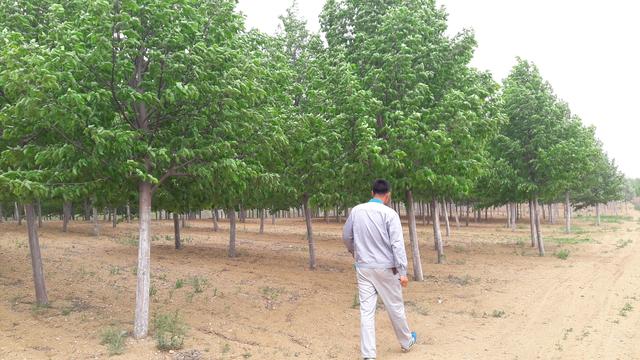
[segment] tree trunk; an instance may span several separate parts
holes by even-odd
[[[406,197],[405,208],[406,208],[409,225],[410,245],[411,243],[414,273],[414,277],[415,281],[423,281],[424,279],[423,271],[421,262],[419,246],[417,235],[416,222],[414,208],[414,202],[411,190],[406,190]]]
[[[511,227],[511,214],[510,205],[508,202],[505,206],[506,217],[507,223],[506,222],[506,227],[509,228]]]
[[[438,203],[436,199],[432,199],[432,209],[433,223],[434,237],[435,247],[437,254],[437,263],[440,264],[444,263],[444,258],[443,243],[440,229],[439,210]]]
[[[228,256],[232,258],[236,257],[236,212],[234,208],[228,208],[227,214],[229,219],[230,227],[230,238],[229,243]]]
[[[554,225],[555,221],[553,209],[553,204],[549,204],[548,207],[549,219],[549,223]]]
[[[68,230],[68,225],[70,218],[71,203],[67,201],[66,200],[63,204],[63,232],[67,232]]]
[[[184,214],[179,215],[181,216],[181,224],[182,228],[186,227],[186,215]]]
[[[115,206],[112,210],[112,227],[115,228],[117,227],[117,209]]]
[[[219,230],[219,225],[218,223],[219,219],[218,210],[216,209],[212,209],[212,214],[213,228],[214,232],[218,232]]]
[[[517,207],[518,209],[517,203],[513,203],[510,208],[511,210],[511,218],[510,216],[511,222],[511,227],[512,231],[515,231],[517,228]]]
[[[426,224],[426,220],[427,216],[426,215],[426,211],[424,201],[420,201],[421,214],[422,218],[422,225],[425,226]]]
[[[22,223],[22,217],[20,212],[19,207],[17,202],[14,202],[15,208],[15,217],[18,222],[19,225],[23,224]]]
[[[598,202],[595,206],[596,214],[596,221],[595,225],[598,226],[600,226],[600,205]]]
[[[4,214],[3,207],[2,203],[0,203],[0,223],[4,222]]]
[[[87,199],[85,199],[84,206],[84,220],[86,221],[90,221],[91,219],[91,210],[90,201]]]
[[[447,238],[450,237],[450,230],[449,213],[447,208],[447,204],[444,198],[442,200],[442,208],[444,209],[445,227],[445,234]]]
[[[134,338],[138,339],[146,337],[148,333],[149,318],[150,276],[150,234],[152,191],[152,184],[148,182],[141,182],[139,186],[139,240],[137,272],[136,305],[134,327]]]
[[[95,201],[95,197],[93,200],[92,213],[93,229],[92,234],[94,236],[100,236],[100,232],[98,216],[98,211],[96,206],[95,205],[96,199]]]
[[[36,294],[36,300],[39,305],[48,305],[48,299],[46,291],[44,275],[37,229],[36,216],[33,203],[27,203],[25,206],[30,251],[33,275]]]
[[[175,249],[180,250],[182,247],[181,241],[180,226],[178,214],[174,212],[173,215],[174,231],[174,235]]]
[[[130,206],[128,202],[127,201],[126,208],[126,219],[127,223],[130,223],[131,221],[131,217]]]
[[[265,211],[264,209],[260,209],[260,222],[259,233],[262,234],[264,233],[264,227],[265,215]]]
[[[536,227],[534,213],[533,204],[533,200],[529,198],[529,214],[530,222],[531,240],[531,244],[532,248],[537,246]]]
[[[545,255],[545,253],[544,244],[541,232],[541,223],[538,209],[539,205],[538,204],[538,199],[535,195],[533,207],[534,205],[534,207],[536,231],[536,235],[539,252],[540,257]]]
[[[37,204],[37,212],[38,226],[39,228],[42,227],[42,214],[41,207],[41,203],[38,199]]]
[[[272,225],[275,225],[276,223],[276,215],[274,211],[272,214],[271,212]]]
[[[469,204],[467,201],[466,208],[466,213],[465,226],[468,227],[469,225],[470,209]]]
[[[304,193],[303,198],[303,205],[306,225],[307,231],[307,237],[309,248],[309,265],[311,270],[315,270],[316,268],[315,243],[314,244],[312,225],[311,216],[309,208],[309,198],[310,198],[308,193]]]
[[[459,230],[460,230],[459,213],[459,207],[454,205],[453,209],[455,221],[456,223],[456,229]]]
[[[241,223],[245,223],[246,221],[246,211],[242,205],[242,203],[239,208],[240,214],[240,221]]]
[[[570,234],[571,230],[571,214],[570,199],[570,195],[569,191],[566,191],[565,194],[564,212],[565,220],[565,232]]]

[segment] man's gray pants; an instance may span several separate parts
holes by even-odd
[[[359,296],[361,319],[361,352],[363,358],[376,358],[375,315],[377,301],[378,294],[382,299],[390,319],[397,338],[403,348],[408,348],[411,340],[411,333],[406,318],[401,285],[399,279],[399,275],[393,273],[392,269],[380,269],[362,268],[356,267]]]

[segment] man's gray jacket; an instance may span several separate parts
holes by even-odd
[[[354,256],[357,267],[366,268],[396,268],[402,277],[407,275],[407,260],[400,218],[394,210],[384,205],[377,199],[358,205],[352,209],[343,230],[343,240],[347,248]]]

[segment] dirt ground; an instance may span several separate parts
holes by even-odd
[[[382,306],[377,315],[378,359],[640,359],[640,213],[629,210],[630,218],[608,219],[598,229],[591,219],[577,219],[574,224],[575,234],[564,235],[562,225],[544,225],[547,254],[543,259],[529,245],[528,221],[522,218],[515,232],[503,227],[503,220],[453,228],[445,249],[447,265],[435,265],[431,226],[418,227],[426,281],[411,283],[404,293],[409,320],[420,339],[411,353],[401,353]],[[124,354],[113,359],[359,359],[359,313],[355,299],[355,278],[350,255],[344,249],[340,238],[341,224],[314,222],[319,270],[309,271],[303,219],[279,219],[274,226],[268,221],[262,236],[254,219],[238,226],[238,258],[227,258],[228,224],[223,222],[219,233],[212,232],[211,220],[192,221],[182,232],[187,241],[183,250],[173,250],[172,221],[153,221],[151,314],[179,312],[189,327],[183,350],[170,353],[157,351],[152,337],[138,342],[128,337]],[[61,222],[45,222],[40,231],[46,282],[51,308],[35,308],[26,228],[15,223],[0,224],[0,359],[108,359],[108,349],[100,343],[101,332],[110,327],[132,331],[137,250],[135,224],[120,223],[115,230],[103,222],[101,238],[90,237],[90,224],[78,221],[71,223],[69,233],[61,233]],[[565,261],[554,255],[563,250],[570,251]],[[176,280],[184,279],[184,286],[176,289]],[[200,288],[194,284],[194,279],[200,279]]]

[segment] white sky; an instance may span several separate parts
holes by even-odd
[[[640,136],[640,111],[636,102],[640,93],[637,88],[640,84],[640,20],[640,1],[630,0],[496,0],[437,0],[448,10],[450,30],[452,34],[463,28],[471,28],[475,30],[478,47],[472,64],[480,69],[490,70],[496,80],[501,81],[509,72],[518,56],[535,62],[558,96],[568,102],[573,112],[579,115],[585,123],[597,126],[597,135],[603,143],[605,149],[627,176],[640,178],[640,161],[636,157]],[[293,0],[239,0],[238,9],[246,15],[247,26],[257,28],[265,32],[274,33],[279,23],[278,16],[284,13]],[[324,0],[297,0],[301,15],[307,19],[310,29],[319,31],[318,16],[324,4]]]

